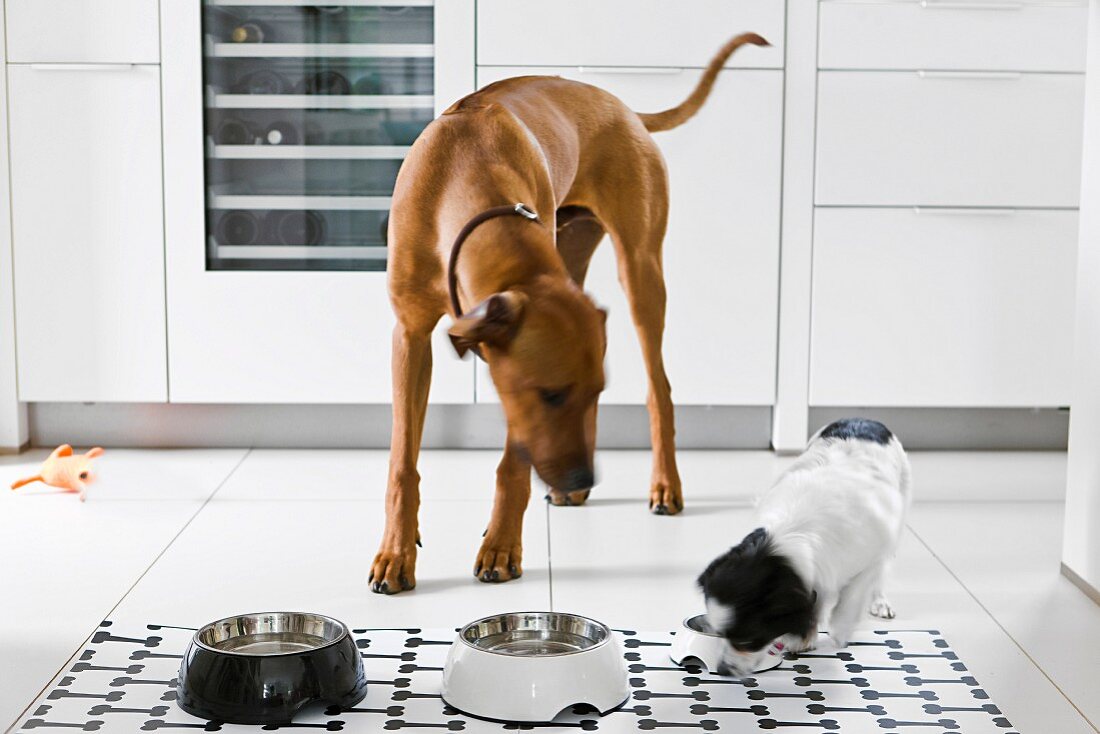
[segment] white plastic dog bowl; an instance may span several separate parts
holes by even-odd
[[[630,695],[626,669],[620,646],[607,626],[586,617],[556,612],[523,612],[490,616],[466,625],[451,648],[443,673],[442,696],[447,705],[472,716],[504,721],[525,722],[547,722],[570,705],[586,703],[605,713],[621,705]]]
[[[681,628],[674,637],[670,652],[671,660],[678,665],[683,665],[691,659],[697,659],[710,673],[716,673],[719,669],[723,653],[726,648],[726,641],[710,627],[704,614],[685,618]],[[753,672],[760,673],[779,666],[783,662],[782,648],[772,647],[764,661],[764,666]]]

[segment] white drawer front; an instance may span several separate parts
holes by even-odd
[[[1018,407],[1068,405],[1069,398],[1078,214],[1066,211],[929,210],[895,209],[867,210],[818,208],[815,217],[810,403],[821,406]]]
[[[698,115],[679,129],[654,135],[666,158],[670,181],[670,219],[663,250],[668,303],[664,350],[665,362],[676,404],[731,405],[769,405],[774,402],[777,319],[782,90],[781,71],[726,71],[720,74],[711,97]],[[608,311],[607,389],[600,400],[606,404],[642,404],[646,397],[646,376],[628,305],[618,282],[612,245],[606,237],[595,253],[585,287]],[[546,69],[547,73],[577,78],[612,91],[635,109],[654,110],[673,105],[685,97],[697,80],[697,73],[661,74],[607,73],[578,75],[575,69]],[[519,68],[481,68],[478,81],[480,85],[533,71]],[[478,401],[496,399],[484,368],[478,379]]]
[[[1009,0],[929,0],[923,3],[912,0],[886,0],[872,3],[865,0],[822,0],[819,19],[819,67],[826,69],[914,69],[1077,72],[1084,71],[1088,7],[1086,2],[1047,4]]]
[[[478,65],[583,66],[651,66],[704,67],[724,42],[743,31],[757,32],[774,45],[769,48],[741,47],[726,65],[730,67],[783,67],[784,3],[776,0],[694,0],[638,4],[630,0],[600,0],[588,3],[582,0],[478,0]]]
[[[1084,76],[1061,74],[957,74],[950,72],[832,72],[819,73],[816,181],[816,203],[823,205],[884,205],[1077,207],[1079,197],[1084,85]]]
[[[147,66],[85,70],[40,69],[9,65],[12,215],[20,399],[24,401],[163,401],[167,399],[164,248],[159,67]]]
[[[113,63],[159,63],[158,0],[68,0],[64,2],[40,0],[6,0],[8,60],[12,62]]]

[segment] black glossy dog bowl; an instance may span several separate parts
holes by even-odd
[[[176,701],[185,712],[204,719],[239,724],[286,724],[306,705],[322,702],[350,709],[365,697],[367,685],[360,654],[346,626],[335,619],[312,613],[274,612],[234,616],[207,624],[196,632],[181,664]]]

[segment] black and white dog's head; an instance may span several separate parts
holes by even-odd
[[[705,596],[708,622],[713,630],[726,639],[728,645],[718,674],[744,676],[761,667],[762,661],[775,641],[784,637],[803,639],[816,628],[815,595],[795,569],[790,559],[783,555],[764,528],[758,528],[747,536],[741,543],[713,561],[699,577],[698,582]]]

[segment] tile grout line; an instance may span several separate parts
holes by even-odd
[[[544,501],[545,509],[547,540],[547,555],[548,577],[549,603],[549,611],[554,612],[553,587],[553,574],[551,530],[551,503],[548,501]]]
[[[215,496],[226,484],[253,451],[250,446],[239,460],[218,484],[187,521],[172,538],[128,589],[114,606],[109,610],[108,615],[112,614],[151,569],[172,546]]]
[[[252,452],[251,446],[245,452],[234,466],[215,487],[199,507],[153,559],[146,568],[122,595],[107,613],[105,619],[110,617],[118,607],[152,568],[205,508],[213,498],[235,473]],[[30,709],[52,683],[72,662],[78,651],[85,646],[98,627],[98,622],[97,627],[83,640],[65,662],[31,699],[25,707],[5,730],[5,734],[15,731]]]
[[[905,524],[912,534],[988,616],[995,624],[1050,683],[1092,729],[1100,734],[1100,730],[1021,644],[1008,630],[992,612],[933,549],[910,523]]]

